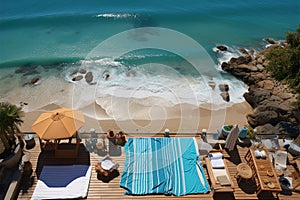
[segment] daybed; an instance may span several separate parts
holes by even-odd
[[[228,169],[226,165],[226,161],[225,161],[221,152],[212,152],[207,156],[209,157],[205,157],[205,161],[208,172],[211,182],[211,188],[214,193],[219,192],[234,192],[234,185],[231,179]]]

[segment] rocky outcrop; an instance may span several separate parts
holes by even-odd
[[[283,45],[277,43],[271,39],[264,39],[271,44],[266,50],[256,53],[256,56],[252,56],[255,54],[250,54],[246,51],[243,51],[245,55],[237,58],[232,58],[229,62],[223,63],[221,66],[223,70],[229,72],[243,81],[249,86],[248,92],[244,94],[244,99],[253,107],[253,113],[247,115],[248,124],[257,129],[258,134],[288,134],[293,137],[299,134],[300,130],[300,112],[297,108],[293,106],[296,101],[297,94],[285,83],[274,80],[269,73],[265,69],[269,62],[264,54],[272,48],[282,48]]]

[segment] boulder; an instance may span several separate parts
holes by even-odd
[[[281,92],[283,93],[278,93],[278,96],[284,100],[286,100],[294,98],[294,94],[286,92]]]
[[[235,68],[240,71],[242,70],[244,72],[249,72],[253,71],[254,72],[258,71],[257,67],[255,65],[249,64],[241,64],[236,67]]]
[[[257,126],[253,115],[252,114],[248,114],[246,117],[248,124],[252,127],[256,127]]]
[[[270,44],[275,44],[278,43],[274,40],[270,38],[265,38],[264,40]]]
[[[272,49],[278,48],[282,48],[280,44],[270,44],[272,45],[268,46],[267,50]]]
[[[248,92],[243,95],[247,102],[254,108],[258,105],[263,101],[270,98],[271,96],[271,91],[260,88],[258,88],[255,86],[250,86],[249,88],[249,92]]]
[[[265,125],[257,126],[256,129],[258,134],[270,135],[275,134],[279,134],[279,130],[275,128],[275,127],[270,124],[263,124]]]
[[[39,77],[35,77],[32,79],[30,79],[32,80],[28,83],[32,85],[37,83],[40,79]]]
[[[273,125],[276,125],[278,121],[279,120],[278,115],[275,111],[264,111],[260,112],[256,112],[258,113],[248,115],[247,119],[250,118],[252,119],[248,121],[251,121],[251,126],[257,126],[269,123]]]
[[[22,86],[27,86],[25,85],[33,86],[38,85],[40,82],[40,78],[39,77],[35,77],[33,78],[29,81],[24,83]]]
[[[265,74],[263,73],[258,73],[253,76],[257,77],[257,79],[262,80],[262,79],[266,79],[267,78]]]
[[[78,81],[84,78],[83,77],[82,75],[79,75],[75,77],[71,80],[74,81]]]
[[[223,92],[220,94],[222,97],[224,101],[229,102],[230,100],[230,96],[228,92],[226,91],[224,92]]]
[[[74,70],[70,75],[71,76],[73,76],[77,74],[78,72],[78,70]]]
[[[249,53],[250,55],[254,55],[255,54],[255,50],[254,49],[250,49]]]
[[[261,64],[257,64],[256,66],[258,70],[258,71],[262,72],[264,70],[264,66]]]
[[[225,62],[224,61],[221,65],[222,70],[227,71],[231,71],[231,65],[229,63]]]
[[[252,95],[248,92],[247,92],[243,94],[243,96],[245,99],[251,106],[253,108],[257,107],[257,104],[253,95]]]
[[[269,80],[264,80],[259,82],[258,81],[257,86],[262,88],[266,90],[272,90],[273,89],[275,85],[273,81]]]
[[[229,91],[229,85],[227,84],[219,84],[219,87],[220,91],[224,92],[227,91],[225,92]]]
[[[248,54],[247,50],[243,48],[239,48],[239,51],[244,54],[248,55]]]
[[[93,80],[93,73],[91,72],[87,72],[87,75],[86,73],[85,78],[87,83],[91,83]]]
[[[216,46],[217,49],[221,51],[226,51],[228,48],[226,46],[222,45],[220,45]]]
[[[295,138],[299,135],[300,131],[300,128],[298,123],[285,122],[283,121],[281,122],[279,122],[275,127],[277,130],[278,128],[279,133],[284,135],[288,135],[293,138]]]
[[[84,69],[82,68],[78,70],[79,73],[84,74],[87,72],[86,69]]]
[[[237,58],[231,58],[229,62],[229,64],[233,64],[234,66],[234,64],[238,65],[242,64],[246,64],[250,62],[251,62],[252,59],[251,56],[247,55],[245,56],[241,56]]]
[[[214,89],[216,85],[217,84],[213,81],[209,81],[208,84],[212,89]]]
[[[257,58],[257,63],[259,64],[263,64],[264,61],[263,60],[262,56],[261,56]]]
[[[275,112],[280,114],[283,115],[287,114],[287,109],[284,107],[283,107],[279,104],[275,102],[268,101],[268,102],[262,105],[257,106],[254,111],[254,113],[256,113],[268,111],[275,111]]]

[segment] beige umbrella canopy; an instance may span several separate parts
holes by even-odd
[[[61,108],[59,109],[47,112],[41,114],[34,123],[33,122],[32,128],[37,134],[40,138],[45,140],[56,139],[68,138],[73,136],[83,125],[85,121],[84,117],[81,111],[77,110],[73,110],[68,108]]]

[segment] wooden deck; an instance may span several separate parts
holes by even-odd
[[[223,199],[221,200],[229,199],[296,199],[300,199],[300,194],[295,192],[290,196],[279,194],[277,198],[276,198],[275,194],[263,194],[257,198],[255,191],[255,184],[247,183],[241,181],[239,185],[234,177],[236,173],[236,166],[242,161],[244,161],[244,157],[247,151],[247,148],[238,147],[230,156],[225,154],[225,156],[228,168],[235,187],[235,192],[232,194],[220,194],[213,196],[212,192],[207,194],[191,195],[187,195],[182,197],[178,197],[159,195],[133,196],[129,196],[124,194],[125,190],[119,186],[120,179],[121,175],[108,183],[104,183],[97,179],[97,175],[94,169],[95,164],[99,161],[101,157],[94,153],[90,153],[90,162],[93,168],[89,188],[87,199],[128,199],[152,199],[156,198],[161,199],[169,199],[173,198],[180,199],[197,199],[201,198],[202,200],[209,199]],[[36,145],[33,149],[29,150],[31,158],[30,160],[32,164],[35,172],[38,165],[40,150],[39,141],[36,137]],[[29,188],[28,192],[23,195],[21,190],[17,199],[23,200],[31,198],[37,182],[36,176],[35,178],[33,186]],[[122,155],[117,157],[113,157],[114,160],[120,164],[119,170],[122,174],[125,158],[125,154],[122,149]],[[288,174],[296,170],[292,165],[288,165]],[[206,168],[204,168],[208,180]],[[84,159],[83,157],[78,159]]]

